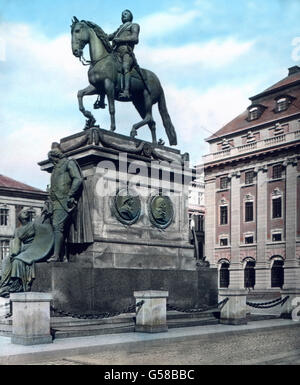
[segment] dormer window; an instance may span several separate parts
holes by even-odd
[[[279,98],[281,99],[277,100],[277,111],[280,112],[286,110],[288,107],[288,99],[286,98]]]
[[[250,109],[249,112],[249,120],[254,120],[258,118],[259,116],[259,111],[258,107],[254,107]]]
[[[288,95],[281,95],[275,98],[276,105],[274,111],[278,113],[286,110],[290,107],[289,106],[295,98],[295,97]]]
[[[249,107],[248,108],[248,116],[247,120],[249,121],[256,120],[256,119],[261,118],[260,117],[264,111],[266,107],[262,105],[258,104],[257,105],[253,105]]]

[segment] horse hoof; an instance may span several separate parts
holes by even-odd
[[[111,126],[110,131],[114,132],[116,129],[116,127],[112,127]]]
[[[137,136],[137,131],[136,130],[132,130],[130,133],[130,137],[135,138],[133,137]]]

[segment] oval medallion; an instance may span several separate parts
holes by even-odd
[[[141,203],[139,198],[133,191],[129,189],[124,188],[119,190],[117,194],[114,198],[114,213],[118,220],[124,224],[129,225],[135,223],[138,219],[140,215],[141,209]]]
[[[150,220],[156,227],[164,229],[168,227],[171,223],[174,215],[173,206],[171,199],[167,196],[159,195],[155,195],[150,199],[149,206],[149,216]]]

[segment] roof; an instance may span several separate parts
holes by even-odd
[[[0,188],[3,187],[7,189],[12,189],[23,190],[33,192],[37,192],[39,193],[44,192],[44,191],[30,186],[26,184],[19,182],[13,179],[6,176],[0,174]]]
[[[266,93],[267,92],[276,90],[279,88],[289,86],[296,82],[300,81],[300,71],[294,72],[290,72],[293,67],[289,69],[290,71],[289,75],[283,79],[273,85],[265,90],[262,94]],[[251,98],[252,99],[253,99],[260,95],[256,95],[255,97]]]
[[[281,119],[300,112],[300,67],[296,66],[289,69],[289,76],[276,83],[261,93],[249,99],[254,103],[257,99],[279,91],[295,85],[299,84],[299,88],[294,88],[293,90],[289,90],[288,95],[289,95],[295,98],[287,110],[274,113],[274,97],[267,98],[260,102],[266,108],[260,117],[252,121],[247,121],[248,113],[247,109],[207,139],[209,141],[237,132],[270,122],[277,121]]]

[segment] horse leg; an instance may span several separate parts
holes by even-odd
[[[156,124],[154,120],[152,119],[148,124],[149,127],[151,131],[152,139],[152,143],[157,144],[156,133]]]
[[[83,103],[83,97],[89,95],[94,95],[98,93],[96,88],[94,86],[90,85],[84,89],[78,91],[77,98],[78,96],[79,109],[82,113],[87,119],[86,124],[84,128],[84,130],[88,129],[94,126],[96,120],[90,111],[85,110]]]
[[[114,88],[114,84],[110,79],[106,79],[105,82],[105,91],[107,96],[108,102],[109,110],[111,121],[111,125],[110,129],[111,131],[115,131],[116,127],[115,118],[115,101]]]
[[[145,89],[144,94],[143,109],[141,105],[140,108],[135,104],[136,107],[140,113],[142,117],[144,116],[143,120],[133,125],[130,134],[131,137],[135,137],[137,134],[137,130],[141,127],[147,124],[148,124],[152,134],[152,139],[155,144],[156,142],[156,135],[153,136],[153,128],[155,131],[155,123],[152,116],[152,105],[149,93]],[[142,110],[144,114],[141,114],[140,110]]]

